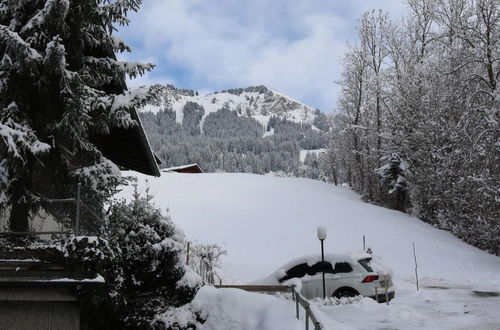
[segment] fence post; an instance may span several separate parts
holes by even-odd
[[[385,284],[385,290],[386,304],[389,305],[388,292],[388,278],[386,275]]]
[[[79,236],[80,217],[80,212],[81,194],[81,185],[79,182],[77,186],[76,206],[75,228],[75,235]]]
[[[308,306],[305,310],[306,313],[305,318],[305,329],[308,330],[309,330],[309,308]]]
[[[299,296],[298,298],[297,293],[295,289],[295,285],[292,285],[292,291],[293,295],[296,305],[296,316],[298,320],[299,318]]]
[[[418,273],[417,269],[418,267],[416,255],[415,248],[415,242],[413,242],[413,252],[415,264],[415,273],[416,283],[416,287],[417,291],[419,290]]]

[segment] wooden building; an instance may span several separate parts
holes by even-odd
[[[184,173],[192,173],[190,174],[199,173],[204,173],[200,166],[198,164],[194,163],[195,164],[191,164],[180,166],[167,168],[160,170],[165,173],[171,172]]]
[[[160,161],[152,151],[142,124],[135,108],[131,108],[130,111],[131,116],[139,125],[127,129],[121,128],[112,128],[109,135],[95,136],[91,140],[103,154],[103,155],[122,169],[127,169],[136,171],[145,174],[155,176],[160,176],[158,165]]]

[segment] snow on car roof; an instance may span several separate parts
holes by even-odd
[[[286,271],[294,266],[306,263],[311,266],[321,261],[321,254],[316,254],[314,255],[308,255],[296,258],[291,260],[285,264],[278,268],[271,274],[265,278],[264,278],[249,282],[248,284],[252,285],[261,284],[265,284],[272,285],[279,284],[278,279],[286,275]],[[363,251],[354,251],[356,252],[341,254],[325,254],[325,261],[329,262],[333,264],[339,262],[352,262],[354,263],[361,259],[373,258],[372,256]]]
[[[355,259],[356,260],[367,259],[367,258],[371,259],[372,257],[372,255],[362,250],[358,250],[360,251],[355,251],[350,254],[351,258]]]

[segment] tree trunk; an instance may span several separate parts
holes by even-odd
[[[10,212],[9,223],[10,231],[15,232],[28,232],[29,228],[29,216],[30,212],[29,210],[29,206],[24,203],[13,203]]]

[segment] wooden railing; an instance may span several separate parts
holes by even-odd
[[[292,294],[292,298],[296,305],[296,315],[297,319],[300,319],[300,306],[304,309],[305,313],[305,329],[308,330],[311,322],[315,330],[320,330],[325,329],[323,325],[318,320],[311,308],[308,300],[302,296],[295,286],[275,285],[216,285],[215,288],[234,288],[243,290],[251,292],[289,292]]]
[[[299,291],[297,291],[295,285],[291,286],[292,297],[296,304],[296,315],[297,319],[300,319],[299,310],[299,303],[305,311],[305,330],[309,330],[309,319],[311,320],[315,330],[319,330],[324,329],[323,325],[318,321],[315,315],[311,309],[309,301],[302,296]]]

